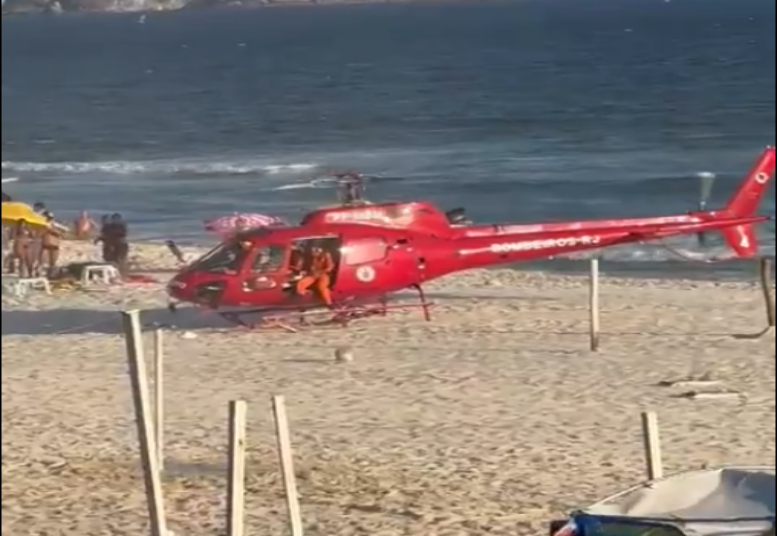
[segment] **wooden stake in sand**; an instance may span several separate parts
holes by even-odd
[[[168,536],[166,525],[164,506],[160,474],[154,447],[155,443],[152,434],[152,424],[150,412],[148,385],[139,310],[122,312],[129,372],[132,389],[133,399],[138,432],[138,436],[151,530],[151,536]]]
[[[648,481],[654,481],[663,478],[663,469],[659,429],[656,412],[643,412],[641,415],[643,436],[647,467]]]
[[[764,334],[775,331],[775,302],[772,293],[772,271],[774,266],[772,257],[765,257],[760,260],[760,278],[763,295],[765,302],[767,314],[767,328]]]
[[[164,368],[163,364],[164,358],[163,337],[163,332],[162,328],[157,328],[154,332],[154,415],[155,419],[154,424],[154,434],[156,445],[156,454],[160,471],[164,471],[165,462],[164,455]]]
[[[245,504],[245,465],[246,443],[246,416],[247,406],[244,401],[229,401],[229,429],[228,446],[229,458],[227,504],[227,536],[244,536]]]
[[[590,273],[589,311],[590,317],[590,349],[595,352],[599,350],[600,342],[600,318],[599,295],[599,258],[591,258]]]
[[[288,422],[285,406],[285,400],[283,396],[273,396],[273,409],[276,427],[276,433],[288,510],[290,531],[292,536],[303,536],[303,529],[293,464],[293,459]]]

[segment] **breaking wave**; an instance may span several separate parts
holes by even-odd
[[[146,161],[60,162],[23,162],[5,161],[1,163],[3,172],[22,173],[50,173],[79,174],[104,173],[121,175],[144,174],[171,175],[253,175],[260,174],[271,175],[287,173],[303,173],[315,170],[320,166],[314,163],[272,163],[265,161],[239,161],[229,162],[166,160],[150,160]]]

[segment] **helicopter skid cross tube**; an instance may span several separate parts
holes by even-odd
[[[235,309],[225,311],[207,307],[199,307],[204,312],[214,312],[224,320],[238,327],[253,330],[269,330],[278,329],[291,333],[296,333],[305,328],[312,328],[328,326],[335,326],[347,327],[354,321],[377,316],[387,316],[388,312],[421,308],[425,321],[431,321],[431,309],[435,304],[427,300],[422,288],[419,286],[414,289],[418,291],[420,303],[388,303],[387,297],[382,297],[375,303],[353,303],[336,306],[331,309],[323,307],[317,309],[299,310]],[[251,322],[245,318],[254,315],[259,315],[255,321]]]
[[[225,320],[238,326],[252,330],[261,328],[264,329],[272,329],[277,328],[290,333],[298,333],[299,329],[295,328],[285,321],[286,316],[280,315],[276,315],[261,317],[256,323],[248,323],[242,318],[246,314],[251,313],[251,311],[247,311],[243,313],[235,312],[220,312],[219,315]]]

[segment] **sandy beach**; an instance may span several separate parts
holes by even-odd
[[[179,327],[166,335],[167,441],[168,474],[164,485],[170,529],[180,536],[224,535],[227,402],[241,398],[249,404],[248,535],[285,536],[285,511],[270,408],[271,395],[286,395],[307,536],[533,536],[545,534],[550,519],[640,480],[644,474],[639,413],[649,409],[659,414],[667,471],[723,464],[770,464],[775,458],[775,339],[739,340],[735,335],[756,333],[766,325],[758,282],[736,283],[602,279],[602,351],[589,353],[586,278],[504,270],[476,271],[440,280],[428,288],[437,305],[429,324],[415,310],[361,322],[347,329],[333,328],[296,334],[228,330],[213,317],[185,313],[170,317],[162,287],[174,266],[163,248],[147,244],[136,250],[135,265],[159,279],[159,284],[135,284],[93,291],[57,291],[51,296],[32,294],[22,299],[3,296],[2,377],[2,534],[82,536],[145,534],[146,514],[119,309],[146,309],[145,322],[173,322]],[[659,382],[708,373],[746,395],[741,400],[691,401],[674,397],[679,391],[655,386]],[[335,365],[332,351],[339,346],[353,347],[355,362]],[[68,247],[70,258],[85,258],[95,253],[90,245]]]

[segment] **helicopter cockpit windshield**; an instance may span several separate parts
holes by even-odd
[[[190,266],[190,269],[197,271],[215,273],[239,273],[249,253],[249,248],[241,241],[235,240],[223,243],[212,250]]]

